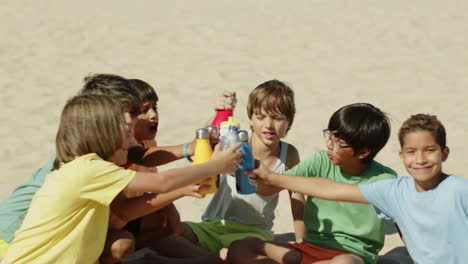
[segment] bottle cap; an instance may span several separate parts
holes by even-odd
[[[217,126],[213,125],[211,125],[207,127],[207,129],[210,134],[213,133],[213,134],[218,135],[218,130]]]
[[[204,128],[201,128],[196,130],[196,139],[207,139],[209,138],[209,134],[208,129]]]
[[[238,134],[239,134],[240,141],[248,141],[248,132],[245,130],[240,130]]]
[[[233,101],[234,105],[237,103],[237,98],[234,96],[229,96],[228,98],[232,103]]]
[[[229,127],[229,131],[233,131],[237,133],[238,131],[238,127],[233,125],[230,125]]]

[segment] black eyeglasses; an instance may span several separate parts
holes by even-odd
[[[344,142],[340,142],[341,139],[337,138],[329,129],[323,129],[323,133],[326,145],[329,142],[331,142],[333,149],[336,152],[344,148],[351,148],[351,146],[343,143]]]

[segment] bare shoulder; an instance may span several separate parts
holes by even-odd
[[[287,143],[288,145],[288,149],[286,163],[286,168],[289,169],[293,167],[300,162],[300,158],[299,153],[296,147],[291,144]]]

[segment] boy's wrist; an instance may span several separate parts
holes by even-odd
[[[271,172],[268,172],[266,175],[265,179],[268,184],[276,187],[280,187],[279,184],[281,183],[280,178],[281,177],[276,176],[275,178],[275,173]]]

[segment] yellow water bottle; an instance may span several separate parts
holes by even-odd
[[[193,162],[194,165],[204,163],[210,160],[212,155],[212,149],[209,140],[209,134],[208,129],[204,128],[196,129],[196,142],[194,151]],[[210,187],[208,189],[200,190],[199,193],[203,195],[213,193],[217,191],[217,182],[218,176],[217,175],[213,176],[210,176],[199,184],[204,185]]]

